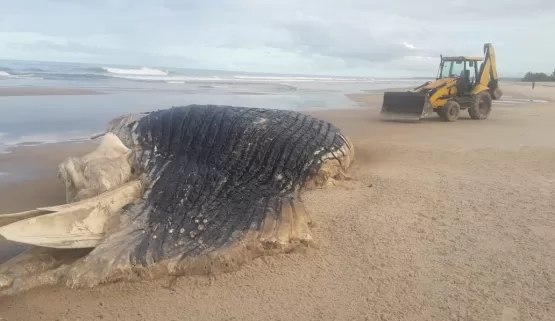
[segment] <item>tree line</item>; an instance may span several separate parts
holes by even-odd
[[[527,72],[522,81],[555,81],[555,69],[551,75],[547,75],[546,73],[537,73]]]

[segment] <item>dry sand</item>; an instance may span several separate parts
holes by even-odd
[[[0,299],[0,316],[9,320],[382,320],[555,320],[555,104],[495,105],[491,118],[485,121],[471,121],[464,111],[464,118],[454,123],[443,123],[436,116],[417,124],[381,123],[377,118],[381,100],[379,95],[359,97],[358,101],[368,107],[362,110],[318,112],[312,113],[338,125],[349,135],[357,148],[356,162],[350,171],[354,181],[346,185],[306,193],[303,198],[316,223],[313,233],[320,246],[306,251],[257,259],[236,272],[210,277],[180,277],[170,289],[167,281],[111,284],[90,289],[42,288],[20,295]],[[65,147],[65,151],[50,152],[48,181],[22,184],[0,190],[0,213],[63,201],[62,183],[55,179],[54,166],[76,147]],[[542,97],[537,97],[528,85],[506,85],[504,93],[555,100],[555,88],[542,91]],[[17,152],[0,157],[22,157]],[[48,147],[42,146],[42,152],[48,155]],[[40,197],[42,187],[46,196]]]

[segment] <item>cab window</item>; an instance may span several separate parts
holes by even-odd
[[[440,78],[444,78],[449,77],[449,73],[451,66],[451,62],[445,62],[443,65],[440,75]]]
[[[467,69],[469,70],[469,81],[472,83],[474,83],[476,79],[476,75],[477,63],[476,61],[470,61],[469,60]]]

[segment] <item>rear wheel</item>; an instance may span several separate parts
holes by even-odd
[[[475,120],[480,120],[487,119],[491,113],[492,105],[492,98],[487,90],[479,93],[475,96],[474,101],[472,105],[468,110],[470,117]]]
[[[459,103],[453,100],[450,100],[441,108],[437,112],[444,121],[452,122],[457,120],[459,116],[460,112],[460,107]]]

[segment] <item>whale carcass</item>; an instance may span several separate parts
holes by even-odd
[[[58,166],[59,177],[66,183],[67,204],[0,216],[0,235],[11,241],[33,245],[30,250],[0,266],[0,293],[13,293],[48,284],[64,284],[71,287],[93,286],[101,283],[159,277],[165,275],[205,274],[231,270],[258,256],[284,252],[311,243],[310,218],[300,199],[301,191],[329,184],[343,177],[354,157],[354,148],[349,139],[330,123],[293,111],[210,105],[191,105],[119,117],[109,122],[96,150],[82,157],[70,157]]]

